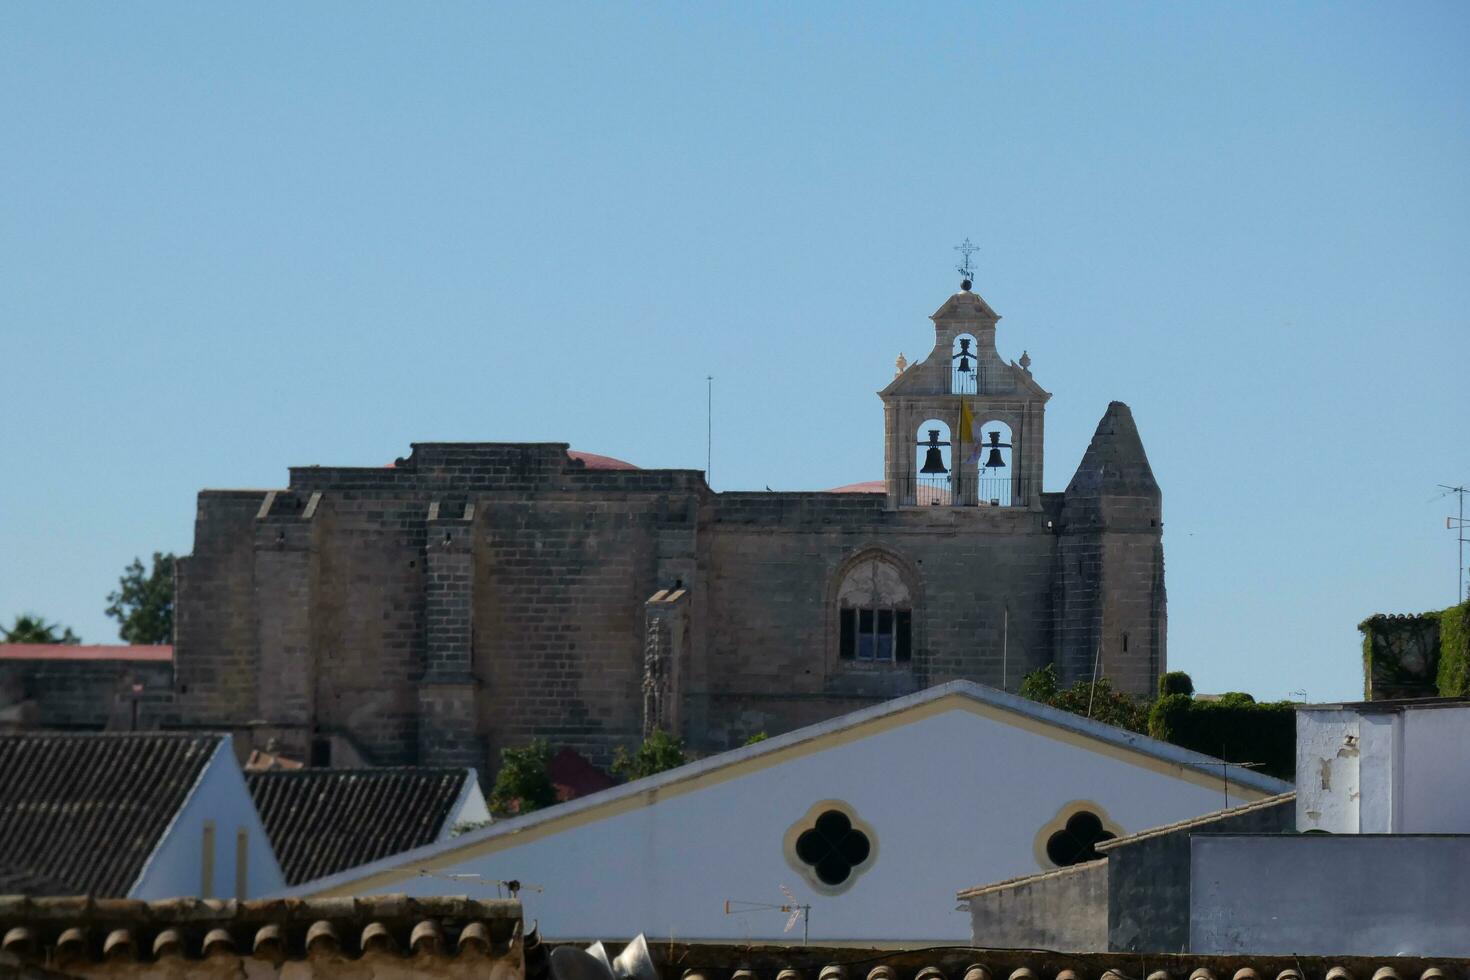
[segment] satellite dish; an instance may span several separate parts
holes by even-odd
[[[653,962],[644,934],[639,934],[623,950],[613,962],[613,972],[617,980],[660,980],[657,969]]]
[[[568,946],[561,946],[553,950],[550,957],[550,972],[553,980],[615,980],[604,951],[601,958],[588,951]]]

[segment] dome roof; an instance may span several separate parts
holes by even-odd
[[[569,449],[567,454],[570,459],[580,462],[588,469],[599,470],[639,470],[640,467],[625,461],[609,456]]]
[[[824,492],[833,493],[887,493],[884,480],[876,480],[850,484],[830,489]]]

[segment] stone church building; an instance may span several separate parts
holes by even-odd
[[[421,443],[387,468],[295,467],[282,490],[205,490],[199,494],[193,553],[177,562],[175,689],[176,724],[235,728],[242,736],[319,764],[471,765],[493,771],[501,751],[541,736],[602,762],[656,725],[684,736],[695,750],[709,753],[958,678],[1016,690],[1023,674],[1053,662],[1066,683],[1102,672],[1124,691],[1151,695],[1165,664],[1165,596],[1160,494],[1127,406],[1109,404],[1065,492],[1043,491],[1044,390],[1031,375],[1029,357],[1005,361],[995,347],[998,316],[967,282],[934,313],[935,345],[928,358],[900,369],[880,394],[885,410],[883,481],[823,492],[712,492],[699,470],[647,470],[557,444]]]

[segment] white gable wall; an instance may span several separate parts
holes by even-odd
[[[476,769],[469,769],[465,784],[445,820],[437,839],[443,841],[453,839],[455,828],[461,826],[477,826],[487,824],[492,819],[487,803],[479,784]]]
[[[149,900],[186,896],[229,899],[239,897],[236,879],[238,831],[244,831],[247,841],[246,899],[280,891],[286,884],[232,750],[231,738],[225,736],[146,865],[128,897]],[[204,881],[206,825],[213,825],[212,886],[206,895],[203,887]]]
[[[660,788],[555,820],[526,817],[522,833],[477,834],[434,861],[389,859],[402,873],[302,893],[331,894],[405,892],[415,895],[476,894],[473,879],[417,876],[418,867],[431,867],[437,875],[479,875],[493,897],[495,880],[515,879],[544,889],[520,894],[528,916],[553,938],[628,937],[640,932],[679,939],[781,938],[786,916],[778,911],[726,916],[724,901],[781,903],[783,884],[811,906],[811,938],[827,940],[969,941],[969,920],[954,907],[956,890],[1039,870],[1035,838],[1063,807],[1080,799],[1096,803],[1121,833],[1141,830],[1268,795],[1235,787],[1227,799],[1224,783],[1160,760],[962,699],[950,698],[882,724],[860,727]],[[823,896],[785,859],[787,832],[815,803],[842,800],[875,832],[876,857],[848,891]]]

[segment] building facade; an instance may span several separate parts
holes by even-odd
[[[967,284],[934,314],[935,344],[927,359],[901,369],[885,390],[884,481],[830,492],[712,492],[698,470],[645,470],[556,444],[420,443],[389,468],[297,467],[281,490],[200,492],[193,552],[177,565],[175,688],[178,724],[232,726],[317,763],[469,765],[492,769],[501,749],[542,737],[601,761],[656,726],[677,732],[699,751],[724,750],[761,731],[773,735],[950,680],[965,679],[1015,690],[1024,673],[1054,662],[1064,683],[1102,673],[1127,692],[1151,694],[1165,666],[1165,607],[1160,496],[1128,407],[1111,403],[1065,492],[1043,492],[1044,391],[1031,376],[1029,358],[1006,362],[996,348],[997,315]]]

